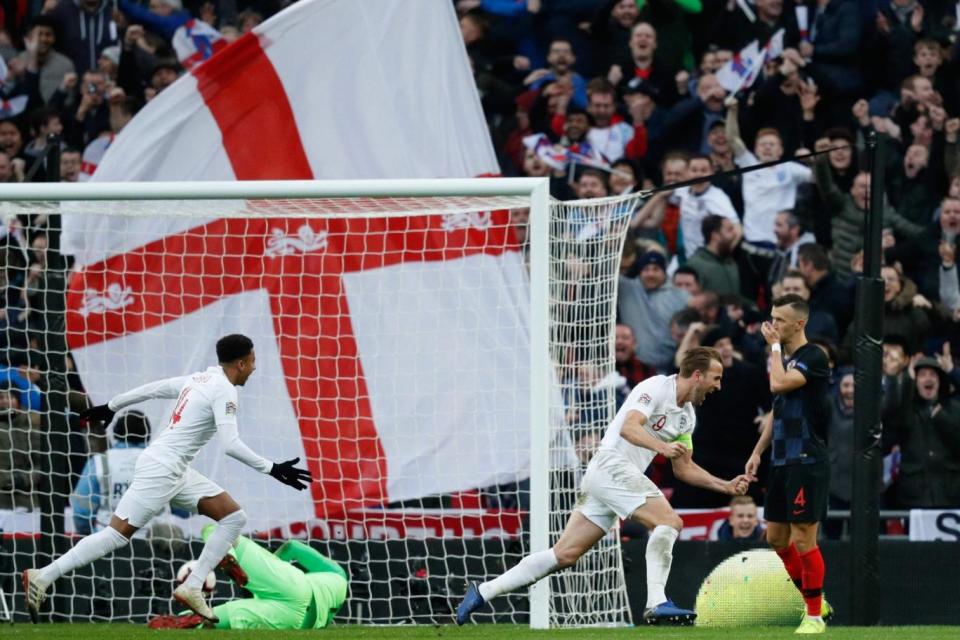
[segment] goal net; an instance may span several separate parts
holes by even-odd
[[[110,426],[81,427],[78,412],[138,385],[215,366],[214,342],[225,333],[244,333],[254,340],[258,369],[239,394],[240,435],[251,448],[273,461],[301,458],[316,479],[309,491],[296,492],[224,456],[215,438],[192,464],[229,492],[249,514],[246,534],[271,549],[290,538],[303,539],[343,565],[350,578],[350,595],[335,619],[345,623],[447,623],[468,582],[491,578],[556,540],[575,501],[580,474],[614,408],[613,328],[617,276],[624,231],[634,200],[547,204],[544,180],[487,180],[439,181],[82,185],[0,186],[7,291],[0,398],[0,586],[18,618],[24,613],[18,572],[65,552],[79,537],[104,526],[130,480],[138,454],[170,422],[174,401],[150,401],[120,413]],[[205,517],[169,508],[138,533],[130,546],[57,582],[46,611],[54,621],[143,620],[171,612],[170,596],[179,567],[199,554]],[[566,626],[629,623],[618,540],[614,532],[576,566],[526,591],[499,598],[475,620]],[[243,595],[219,575],[214,604]]]

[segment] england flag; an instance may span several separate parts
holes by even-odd
[[[250,527],[262,529],[428,495],[462,491],[525,478],[529,467],[529,344],[525,271],[503,211],[453,220],[438,216],[367,220],[300,218],[225,219],[214,217],[65,217],[63,249],[77,258],[68,296],[68,342],[87,388],[96,404],[146,381],[201,370],[212,363],[214,341],[232,331],[251,335],[256,345],[258,370],[240,395],[240,435],[263,455],[274,460],[303,457],[317,480],[308,492],[276,491],[269,480],[225,458],[212,442],[193,464],[249,505]],[[452,5],[446,2],[304,0],[273,17],[194,68],[147,105],[113,141],[91,181],[325,179],[474,177],[499,173]],[[170,408],[160,403],[147,409],[155,430],[166,426]],[[499,283],[518,296],[513,300],[497,299],[482,283]]]

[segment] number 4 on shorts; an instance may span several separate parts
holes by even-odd
[[[804,489],[802,486],[795,497],[793,501],[793,505],[794,504],[801,508],[805,507],[806,502],[805,498]]]

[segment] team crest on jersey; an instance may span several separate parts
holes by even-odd
[[[687,424],[687,418],[685,415],[681,415],[679,421],[679,427],[681,430],[686,428]]]
[[[651,396],[649,394],[643,393],[638,398],[638,402],[642,404],[650,404],[652,400]]]
[[[786,366],[786,370],[790,370],[796,367],[796,363],[797,365],[796,361],[791,359],[787,364]]]
[[[237,412],[237,407],[236,403],[232,401],[227,401],[225,407],[225,415],[235,415]]]

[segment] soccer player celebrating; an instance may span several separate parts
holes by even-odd
[[[240,536],[223,561],[231,567],[239,565],[240,571],[234,570],[229,573],[238,586],[246,588],[255,597],[237,599],[214,607],[213,612],[220,622],[212,623],[198,615],[159,616],[152,619],[148,626],[152,628],[192,628],[200,626],[219,629],[318,629],[327,626],[346,599],[348,583],[347,574],[339,564],[299,541],[286,541],[274,554],[248,538]],[[205,540],[215,534],[217,525],[207,525],[202,534]],[[300,569],[290,563],[296,561]]]
[[[761,324],[761,331],[771,349],[770,370],[770,389],[775,396],[773,410],[765,418],[761,435],[745,467],[746,474],[754,481],[764,452],[772,442],[771,466],[764,515],[768,523],[767,540],[782,560],[791,578],[801,592],[806,604],[806,613],[796,633],[823,633],[827,627],[822,616],[832,613],[822,597],[825,566],[817,542],[818,522],[825,518],[828,504],[830,467],[825,442],[825,435],[830,413],[828,387],[830,371],[826,356],[820,348],[806,340],[805,327],[809,312],[807,301],[795,294],[788,294],[773,300],[771,321]]]
[[[654,456],[661,454],[670,459],[677,478],[692,485],[731,495],[742,495],[750,485],[746,474],[727,481],[712,476],[692,461],[692,438],[696,417],[694,405],[700,405],[707,395],[720,388],[723,369],[720,353],[711,348],[698,347],[688,351],[682,360],[679,375],[649,377],[633,389],[609,426],[581,481],[581,494],[561,536],[552,548],[529,555],[501,576],[479,585],[472,583],[457,609],[456,620],[460,626],[492,598],[534,583],[554,572],[572,566],[622,518],[631,518],[650,529],[646,552],[647,578],[647,605],[643,616],[648,625],[663,622],[693,623],[695,612],[677,607],[664,593],[672,561],[672,549],[682,527],[682,521],[659,490],[644,473]]]
[[[226,454],[296,489],[303,490],[312,479],[309,471],[294,467],[300,458],[281,463],[272,463],[253,452],[239,438],[237,424],[238,398],[236,386],[243,386],[255,369],[255,355],[252,341],[247,336],[232,334],[222,338],[215,344],[219,365],[185,377],[169,378],[137,387],[83,413],[82,419],[110,422],[118,410],[148,399],[178,399],[166,429],[146,449],[137,460],[132,483],[118,503],[108,527],[81,540],[67,553],[41,569],[27,569],[22,574],[27,607],[35,623],[48,587],[61,576],[90,563],[127,544],[134,533],[169,504],[203,514],[219,522],[216,532],[207,540],[193,573],[172,594],[177,601],[212,622],[216,622],[216,616],[204,600],[201,589],[204,578],[225,556],[246,523],[246,514],[230,495],[216,484],[191,468],[190,464],[200,449],[218,432]]]

